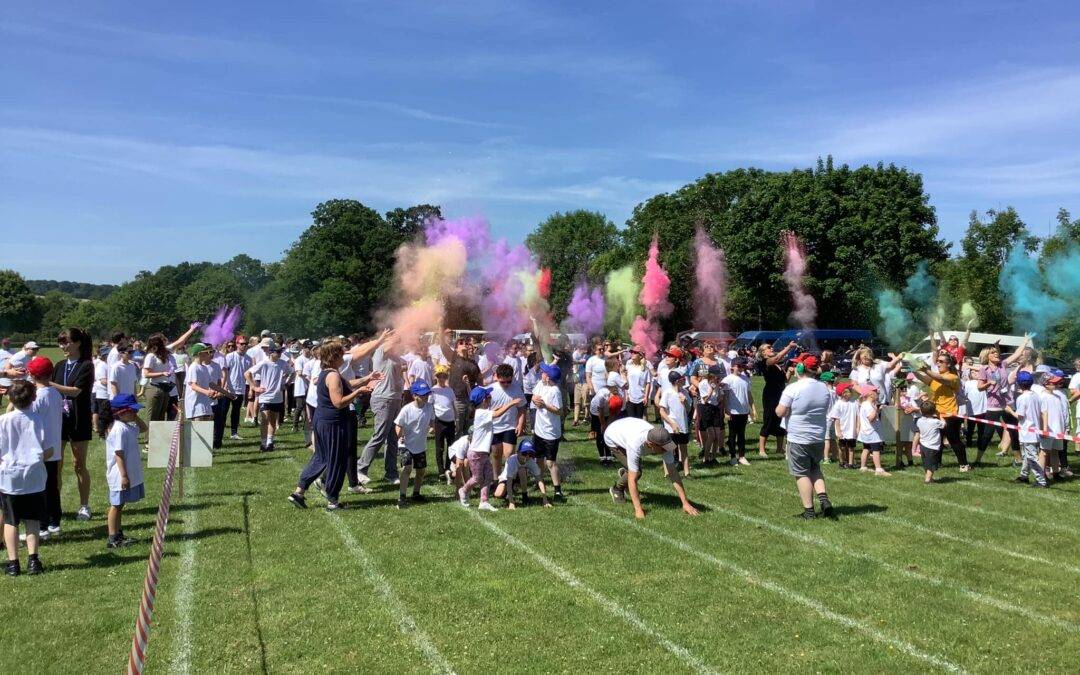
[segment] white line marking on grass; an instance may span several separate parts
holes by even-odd
[[[998,493],[1007,493],[1015,497],[1032,497],[1060,504],[1074,504],[1076,500],[1056,494],[1053,490],[1023,489],[1023,486],[1017,487],[1010,487],[987,484],[986,480],[981,480],[969,473],[969,478],[965,480],[957,480],[947,485]],[[921,482],[923,478],[922,474],[897,472],[892,475],[904,479],[913,479]]]
[[[977,506],[960,503],[926,495],[905,492],[877,483],[873,486],[844,478],[834,476],[827,479],[831,480],[849,483],[870,489],[875,489],[894,494],[903,498],[916,499],[939,505],[992,517],[1010,520],[1035,527],[1060,531],[1075,536],[1080,536],[1080,529],[1048,521],[987,509]],[[882,483],[887,479],[882,478]]]
[[[185,513],[184,533],[189,538],[185,540],[181,554],[178,585],[176,593],[175,610],[177,621],[173,642],[173,653],[170,666],[171,672],[187,675],[190,671],[192,648],[192,631],[194,586],[196,571],[196,553],[197,541],[192,537],[198,530],[198,511],[193,509]],[[189,500],[196,488],[196,471],[189,471],[186,477],[187,483],[186,487]]]
[[[506,543],[530,555],[545,569],[565,584],[588,595],[591,599],[610,613],[625,621],[642,633],[661,643],[664,648],[698,673],[712,673],[716,672],[685,648],[671,641],[658,631],[650,626],[635,613],[600,593],[587,585],[570,572],[510,533],[481,516],[478,512],[470,509],[468,513]]]
[[[411,640],[423,655],[432,671],[452,675],[454,671],[451,665],[441,653],[428,635],[418,626],[394,591],[392,587],[373,561],[356,539],[340,517],[327,513],[328,518],[333,522],[346,546],[361,565],[368,583],[379,595],[396,621],[400,632]]]
[[[1027,562],[1031,562],[1063,569],[1080,575],[1080,568],[1065,562],[1054,561],[978,540],[964,538],[944,531],[879,513],[869,512],[862,515],[901,527],[905,527],[929,536],[933,536],[948,541],[993,552]],[[781,494],[792,495],[791,491],[781,489],[771,485],[748,480],[733,476],[724,476],[723,480],[735,482]]]
[[[727,560],[721,559],[691,546],[682,541],[650,528],[606,511],[592,504],[579,500],[575,500],[595,513],[675,547],[688,554],[707,562],[749,582],[814,611],[823,617],[849,628],[857,630],[878,642],[891,646],[907,655],[947,671],[954,672],[964,672],[963,668],[943,658],[924,652],[911,643],[890,636],[862,621],[831,610],[823,604],[775,582],[755,576],[753,572]]]
[[[843,546],[813,535],[784,527],[763,518],[752,516],[732,509],[698,500],[701,504],[712,510],[719,512],[741,521],[766,528],[773,532],[804,543],[827,549],[844,556],[873,563],[889,571],[939,587],[951,589],[974,601],[1002,611],[1021,615],[1033,621],[1040,622],[1073,632],[1080,632],[1080,627],[1072,622],[1052,616],[973,590],[955,582],[916,571],[869,554],[850,550]]]

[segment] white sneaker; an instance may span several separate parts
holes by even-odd
[[[481,511],[496,512],[498,509],[493,505],[489,502],[481,502],[478,508]]]
[[[232,434],[230,437],[231,440],[242,440],[242,437],[237,434]]]
[[[364,473],[358,472],[357,478],[360,485],[366,486],[371,480],[369,476]]]
[[[76,520],[81,521],[87,521],[91,520],[91,512],[88,505],[81,505],[76,515]]]
[[[397,486],[401,485],[400,484],[400,479],[395,479],[392,481],[392,485]]]
[[[465,508],[469,508],[470,506],[467,495],[463,488],[459,488],[458,491],[459,503]]]
[[[740,465],[749,466],[750,462],[744,457],[739,457],[738,462]]]
[[[39,541],[44,542],[50,539],[50,532],[46,529],[39,530]]]
[[[46,529],[50,537],[59,537],[61,533],[61,528],[58,526],[50,526]]]

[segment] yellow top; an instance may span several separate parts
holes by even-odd
[[[957,394],[959,383],[959,379],[957,375],[947,372],[937,374],[943,381],[931,379],[929,383],[930,399],[934,404],[939,415],[948,416],[957,414],[958,410]]]

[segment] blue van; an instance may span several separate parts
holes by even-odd
[[[757,349],[761,344],[772,343],[785,331],[745,331],[740,333],[730,348],[741,352],[745,348]]]
[[[800,329],[785,331],[778,336],[773,345],[775,350],[779,351],[793,341],[799,345],[799,352],[808,350],[818,352],[829,350],[834,351],[834,360],[840,373],[845,376],[850,372],[851,366],[850,351],[862,344],[869,346],[873,349],[876,355],[880,356],[883,349],[876,341],[872,331],[861,329]]]

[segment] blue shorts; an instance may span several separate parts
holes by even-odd
[[[113,506],[121,506],[125,504],[139,501],[145,497],[145,487],[143,483],[129,488],[127,490],[115,491],[110,490],[109,495],[109,503]]]

